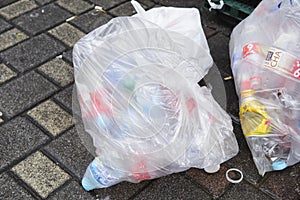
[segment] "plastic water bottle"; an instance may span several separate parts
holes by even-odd
[[[89,191],[98,188],[105,188],[118,183],[122,181],[122,175],[117,170],[108,168],[109,167],[105,167],[99,158],[95,158],[90,164],[86,171],[86,172],[82,180],[82,185],[86,191]]]

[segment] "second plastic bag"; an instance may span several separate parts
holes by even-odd
[[[234,76],[237,90],[240,97],[240,117],[242,128],[260,175],[264,175],[267,171],[281,170],[300,161],[300,53],[299,49],[300,43],[300,5],[298,1],[292,1],[264,0],[258,6],[251,15],[238,25],[234,30],[231,36],[230,49],[232,65],[232,69]]]
[[[214,100],[209,90],[204,87],[200,88],[197,83],[206,73],[213,64],[200,22],[199,12],[195,9],[160,8],[144,12],[135,1],[134,4],[142,13],[136,16],[115,18],[105,25],[88,34],[75,45],[73,54],[74,58],[76,97],[79,102],[80,108],[74,107],[74,113],[79,114],[84,126],[84,131],[79,130],[81,135],[89,134],[92,140],[92,144],[95,149],[96,158],[89,166],[82,181],[83,187],[87,190],[108,187],[122,181],[138,182],[143,180],[150,179],[185,170],[191,167],[204,168],[209,172],[218,171],[220,164],[237,154],[238,148],[236,140],[232,130],[231,119],[227,114]],[[165,14],[169,17],[164,20],[158,20],[160,24],[155,24],[150,20]],[[189,21],[184,28],[182,21]],[[178,24],[182,24],[182,29],[178,29]]]

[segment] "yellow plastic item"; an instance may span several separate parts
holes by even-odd
[[[242,92],[242,98],[244,101],[241,106],[240,109],[240,113],[239,113],[241,121],[241,125],[245,136],[247,137],[252,136],[260,136],[267,135],[271,131],[270,122],[270,117],[265,110],[265,108],[260,102],[253,98],[251,98],[254,92],[253,90],[247,90]]]

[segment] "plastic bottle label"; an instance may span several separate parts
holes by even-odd
[[[300,80],[300,60],[295,60],[292,71],[291,70],[291,74],[294,78],[298,78],[296,79]]]
[[[245,45],[243,48],[243,58],[245,58],[253,54],[259,53],[259,44],[257,43],[252,43]]]
[[[274,48],[270,48],[267,54],[264,64],[265,67],[267,67],[275,69],[279,67],[279,62],[282,56],[283,52],[278,49]]]

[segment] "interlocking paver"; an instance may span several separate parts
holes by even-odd
[[[57,95],[54,96],[56,100],[57,100],[65,106],[71,110],[72,110],[72,99],[73,85],[70,86],[57,94]]]
[[[27,158],[12,168],[12,171],[17,174],[20,178],[36,191],[41,197],[45,198],[52,192],[67,181],[70,177],[70,176],[43,154],[40,152],[36,152],[36,153]]]
[[[106,10],[107,10],[115,6],[127,1],[128,0],[88,0],[91,2],[102,7]]]
[[[204,200],[205,199],[210,199],[212,198],[201,189],[192,183],[192,181],[183,177],[181,174],[174,174],[164,177],[160,178],[157,180],[153,182],[144,190],[138,195],[135,198],[136,200],[151,199],[198,199],[200,198]]]
[[[0,18],[0,33],[1,33],[11,28],[13,26],[11,25],[4,20]]]
[[[0,47],[0,51],[1,51],[20,42],[28,38],[28,36],[24,33],[15,28],[10,30],[6,32],[5,32],[0,35],[0,42],[1,40]]]
[[[222,195],[229,186],[230,184],[227,180],[225,176],[225,174],[227,169],[223,164],[220,169],[217,173],[211,174],[206,173],[204,170],[195,169],[191,169],[186,172],[187,175],[189,176],[198,183],[204,188],[211,194],[215,197],[218,197]]]
[[[48,3],[55,1],[53,0],[35,0],[38,4],[43,5],[47,4]]]
[[[63,52],[62,56],[64,56],[62,57],[71,63],[74,61],[72,61],[73,57],[72,59],[72,53],[73,49],[69,50],[67,52]]]
[[[4,64],[0,64],[0,84],[6,82],[8,80],[9,80],[14,77],[18,75],[17,74]]]
[[[234,80],[226,80],[228,81],[224,81],[225,91],[226,89],[227,105],[227,110],[226,110],[231,117],[234,122],[239,122],[239,101],[235,88]]]
[[[9,63],[15,68],[19,71],[22,72],[29,70],[39,65],[45,61],[58,54],[64,51],[65,47],[59,42],[55,40],[44,34],[40,35],[25,41],[15,46],[0,53],[0,56],[4,61]]]
[[[132,2],[127,2],[125,3],[120,5],[110,10],[110,13],[116,16],[130,16],[136,13],[136,12],[131,3]],[[148,6],[146,6],[142,4],[141,4],[144,9],[148,8]]]
[[[180,7],[200,7],[200,4],[201,6],[203,1],[187,0],[152,0],[156,3],[167,6]]]
[[[136,184],[131,183],[127,182],[122,182],[118,184],[108,188],[97,190],[93,191],[95,192],[98,199],[128,199],[132,196],[137,192],[149,184],[149,181],[146,181]]]
[[[56,58],[44,64],[38,68],[39,71],[43,73],[47,76],[54,80],[54,82],[60,85],[61,86],[65,86],[73,82],[73,68],[67,63],[63,60],[59,58]]]
[[[93,159],[93,156],[90,154],[82,143],[82,142],[75,128],[73,128],[62,136],[48,145],[46,148],[46,150],[62,163],[69,169],[79,178],[80,178],[84,175],[85,171],[89,164]]]
[[[85,34],[73,26],[67,23],[64,23],[59,26],[55,27],[56,28],[50,30],[49,33],[58,39],[62,41],[66,44],[71,47],[81,38],[85,35]]]
[[[79,14],[84,12],[94,7],[93,6],[93,5],[82,0],[58,0],[57,3],[64,8],[75,14]]]
[[[219,33],[208,39],[208,43],[210,48],[211,54],[222,75],[224,74],[228,75],[232,75],[229,58],[229,38],[224,36],[222,33]]]
[[[19,0],[21,1],[17,1],[17,2],[5,7],[0,9],[0,15],[1,15],[7,19],[11,19],[16,17],[35,8],[39,6],[33,1],[31,0]]]
[[[12,178],[6,173],[2,173],[4,174],[0,174],[0,199],[5,200],[25,200],[23,199],[30,200],[34,200],[34,198],[24,189]]]
[[[65,10],[54,4],[49,4],[44,6],[25,14],[13,20],[13,23],[17,24],[19,26],[26,31],[32,34],[33,35],[35,35],[50,28],[63,22],[68,18],[72,16],[70,13]]]
[[[71,126],[73,125],[72,116],[69,114],[58,105],[51,100],[47,100],[49,101],[44,102],[36,107],[29,111],[28,114],[31,117],[47,130],[54,136],[58,135],[59,134],[67,129]]]
[[[48,81],[40,75],[34,72],[31,72],[19,78],[11,81],[0,88],[0,110],[9,118],[14,116],[28,109],[35,104],[40,101],[48,97],[56,91],[57,89],[52,83]]]
[[[17,159],[23,156],[27,153],[35,149],[40,145],[45,143],[49,138],[39,129],[31,123],[24,117],[18,117],[0,127],[0,169],[10,164]]]
[[[15,2],[19,0],[1,0],[0,3],[0,8],[6,6]]]
[[[80,28],[87,33],[105,24],[110,20],[113,18],[109,15],[98,11],[93,10],[79,16],[70,22]]]
[[[71,199],[76,200],[98,200],[89,193],[85,191],[84,190],[77,182],[73,181],[64,188],[53,195],[49,196],[48,200],[63,200],[63,199],[67,200]]]
[[[270,178],[263,184],[261,188],[268,193],[272,194],[276,197],[280,199],[288,199],[286,200],[300,199],[300,164],[298,164],[288,168],[283,171],[279,172],[273,172]]]
[[[229,200],[227,199],[234,200],[248,199],[255,200],[269,200],[273,199],[265,194],[244,181],[242,181],[242,182],[238,184],[234,184],[229,190],[229,191],[225,193],[226,194],[219,199],[225,200]]]

